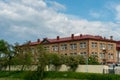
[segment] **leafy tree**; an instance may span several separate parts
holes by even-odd
[[[22,47],[17,44],[14,48],[15,54],[13,58],[12,59],[12,64],[15,65],[22,65],[21,70],[22,72],[25,68],[26,65],[27,67],[31,65],[32,63],[32,56],[31,49],[29,45],[30,44],[26,44],[23,46]]]
[[[75,71],[78,66],[79,62],[79,58],[78,60],[77,56],[69,56],[67,57],[67,61],[66,65],[69,66],[70,66],[70,70],[73,71]]]
[[[37,69],[36,76],[37,74],[36,79],[33,80],[43,80],[44,69],[48,62],[46,59],[47,55],[47,53],[43,46],[42,45],[38,45],[37,48],[37,52],[38,60],[37,65]]]
[[[55,66],[55,69],[56,71],[59,70],[59,69],[62,64],[66,64],[66,56],[62,54],[51,53],[47,53],[46,59],[47,61],[47,65],[50,66],[51,64]]]
[[[5,41],[4,40],[0,40],[0,64],[1,68],[6,66],[7,68],[7,64],[9,66],[9,70],[10,72],[10,67],[11,61],[13,54],[14,54],[12,50],[13,50],[13,46],[9,44]]]
[[[93,64],[94,65],[99,64],[97,56],[90,56],[88,59],[88,64]]]
[[[79,59],[79,64],[85,64],[86,62],[85,57],[83,56],[79,56],[78,54],[77,58]]]
[[[62,64],[61,55],[54,53],[53,53],[51,58],[51,62],[55,67],[56,72]]]

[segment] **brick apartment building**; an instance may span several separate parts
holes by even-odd
[[[43,44],[45,49],[49,52],[52,53],[60,54],[69,55],[81,55],[86,57],[95,55],[99,57],[98,58],[99,62],[104,63],[102,62],[113,63],[117,62],[116,45],[116,41],[112,39],[114,38],[111,35],[109,39],[108,39],[104,37],[104,38],[100,36],[87,35],[83,35],[81,34],[78,36],[74,36],[74,34],[70,34],[72,35],[69,37],[60,38],[58,35],[55,39],[52,39],[44,38],[41,42],[39,38],[36,42],[31,42],[30,40],[29,45],[31,46],[32,52],[33,53],[35,53],[35,49],[36,45],[41,44]]]

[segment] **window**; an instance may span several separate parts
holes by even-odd
[[[61,46],[61,50],[66,50],[67,48],[67,44],[62,44]]]
[[[104,53],[100,53],[100,59],[105,59],[105,54]]]
[[[96,42],[92,42],[92,48],[96,48],[97,47],[97,43]]]
[[[91,56],[97,56],[97,52],[93,52],[92,51]]]
[[[108,59],[114,59],[114,57],[112,53],[109,53],[108,55]]]
[[[49,50],[49,46],[45,46],[45,48],[44,46],[45,50],[49,51],[47,50]]]
[[[87,55],[87,53],[85,52],[81,52],[80,55],[84,57],[88,56]]]
[[[70,55],[77,55],[77,53],[75,51],[74,53],[70,53]]]
[[[103,43],[100,43],[100,49],[102,49],[106,47],[107,46]]]
[[[58,51],[58,47],[59,46],[55,45],[53,46],[52,47],[53,52],[54,51]]]
[[[113,48],[113,44],[108,44],[108,50],[112,50]]]
[[[81,42],[80,44],[80,48],[86,48],[86,42]]]
[[[74,43],[75,44],[70,44],[70,49],[77,49],[77,45]]]

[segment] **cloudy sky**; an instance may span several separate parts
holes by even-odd
[[[120,40],[120,0],[0,0],[0,39],[3,39],[7,41],[12,44],[17,42],[22,43],[23,43],[30,40],[32,41],[36,41],[39,37],[41,40],[46,37],[51,38],[55,38],[59,35],[61,37],[69,36],[72,34],[84,34],[99,35],[103,36],[108,37],[112,35],[112,37],[113,35],[115,40]]]

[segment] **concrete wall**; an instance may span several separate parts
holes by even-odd
[[[96,73],[103,73],[103,69],[107,69],[107,66],[101,65],[79,65],[77,69],[76,68],[76,72],[83,72]]]
[[[77,70],[76,68],[76,72],[82,72],[95,73],[103,73],[103,69],[104,71],[104,73],[108,73],[108,66],[100,65],[78,65]],[[62,65],[59,70],[60,71],[68,71],[70,67],[66,66],[67,65]],[[51,71],[53,70],[53,65],[52,68],[47,69]]]
[[[78,69],[77,67],[76,72],[82,72],[95,73],[103,73],[103,68],[106,74],[107,72],[108,74],[108,66],[100,65],[78,65]],[[65,65],[61,65],[61,68],[60,66],[59,71],[68,71],[70,67],[69,67]],[[35,65],[31,66],[28,67],[26,66],[25,70],[29,70],[34,71],[32,70],[37,70],[37,66]],[[48,66],[46,66],[45,69],[47,71],[54,71],[55,69],[56,68],[52,65]],[[18,65],[19,66],[11,66],[11,70],[20,70],[22,66]],[[9,70],[8,66],[5,70]]]

